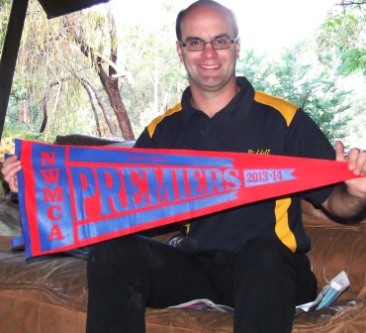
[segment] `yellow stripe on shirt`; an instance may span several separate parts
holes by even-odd
[[[170,108],[160,116],[159,116],[152,120],[150,124],[148,125],[147,129],[150,136],[151,138],[153,135],[157,125],[166,117],[169,116],[174,113],[182,110],[182,106],[181,103],[177,103],[176,105],[171,108]]]
[[[295,252],[297,248],[297,244],[296,239],[294,234],[291,230],[289,225],[288,210],[291,204],[291,199],[289,198],[282,199],[276,200],[275,207],[275,215],[276,219],[275,232],[280,240],[285,245],[293,252]]]
[[[285,100],[259,91],[255,91],[255,93],[254,100],[255,100],[260,103],[271,106],[279,111],[285,119],[288,126],[289,126],[292,120],[295,115],[298,108],[297,106]]]

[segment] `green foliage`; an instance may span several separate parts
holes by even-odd
[[[149,24],[126,25],[117,20],[119,30],[115,32],[112,20],[100,6],[96,12],[88,10],[65,17],[48,20],[37,1],[31,2],[25,28],[6,121],[5,132],[11,135],[52,140],[58,134],[78,133],[98,135],[89,97],[80,83],[82,79],[86,79],[93,84],[105,100],[106,95],[97,75],[91,58],[85,57],[67,29],[66,19],[72,20],[72,26],[76,34],[103,57],[109,58],[113,43],[112,34],[119,33],[119,52],[115,56],[118,68],[120,92],[137,136],[149,121],[177,102],[187,84],[186,75],[181,66],[175,50],[174,22],[179,4],[173,0],[167,0],[161,10],[162,23],[156,26]],[[356,105],[354,93],[340,84],[345,76],[355,75],[356,72],[366,74],[365,9],[361,6],[330,13],[317,36],[317,44],[298,45],[270,58],[258,54],[252,50],[245,52],[238,62],[238,74],[247,76],[257,89],[287,99],[305,109],[330,139],[346,136],[350,121],[362,116],[364,104],[360,98]],[[3,18],[10,12],[11,0],[0,0],[0,13]],[[44,102],[47,96],[48,121],[46,131],[39,133],[44,117]],[[1,20],[0,25],[0,40],[4,39],[7,20]],[[104,119],[98,108],[98,118]]]
[[[11,0],[0,0],[0,18],[1,16],[0,25],[0,43],[1,47],[4,43],[4,42],[7,30],[7,26],[9,18],[11,6]],[[0,56],[2,52],[2,47],[0,49]]]
[[[95,123],[91,109],[91,103],[85,90],[80,84],[79,77],[87,77],[91,82],[99,80],[89,58],[83,55],[73,39],[68,34],[64,24],[63,18],[47,19],[45,14],[38,2],[30,2],[15,74],[13,84],[5,126],[5,129],[24,137],[41,137],[46,140],[60,134],[78,133],[89,134],[96,134]],[[103,44],[102,34],[106,32],[106,28],[100,33],[106,18],[100,19],[101,13],[94,13],[94,21],[93,14],[87,11],[68,15],[67,17],[76,21],[79,25],[74,28],[78,31],[82,31],[87,39],[93,42],[92,46],[98,47]],[[47,111],[47,125],[44,132],[40,132],[42,123],[44,119]],[[104,47],[108,47],[107,39],[104,35]],[[99,88],[102,95],[104,89]],[[94,23],[97,28],[93,28]]]
[[[121,47],[120,60],[126,70],[126,76],[123,82],[123,87],[125,102],[128,108],[131,119],[135,127],[135,133],[138,135],[147,124],[154,118],[164,112],[167,108],[176,103],[180,100],[181,93],[187,84],[187,80],[180,70],[179,60],[175,50],[175,39],[172,33],[172,27],[174,27],[174,14],[168,15],[172,10],[172,6],[168,5],[161,8],[162,14],[171,17],[164,24],[158,25],[122,25],[121,29],[122,31],[120,42]]]
[[[319,31],[317,38],[319,49],[319,58],[323,60],[323,63],[332,66],[337,65],[340,74],[347,76],[355,72],[359,71],[366,75],[366,49],[365,44],[366,38],[365,34],[366,28],[366,4],[355,6],[346,6],[341,9],[337,8],[330,12],[326,20]]]
[[[347,92],[337,87],[337,77],[325,67],[318,66],[310,55],[309,48],[305,45],[299,45],[290,50],[285,50],[279,59],[267,59],[263,57],[256,57],[254,53],[250,51],[239,61],[238,68],[238,72],[245,75],[253,84],[257,90],[260,90],[285,99],[304,109],[318,125],[330,140],[343,136],[345,126],[350,117],[343,113],[350,108],[346,100]]]
[[[352,48],[348,49],[343,52],[341,70],[342,74],[347,75],[349,75],[356,71],[361,71],[365,73],[366,75],[366,48],[359,49],[357,48]]]

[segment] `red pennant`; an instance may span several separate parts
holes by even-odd
[[[27,256],[33,256],[70,250],[108,239],[155,227],[254,202],[341,182],[356,177],[348,170],[347,163],[328,160],[254,154],[184,150],[132,149],[112,146],[92,147],[50,145],[28,141],[16,140],[16,153],[20,157],[23,168],[19,175],[19,203]]]

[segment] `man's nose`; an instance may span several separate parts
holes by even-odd
[[[202,53],[209,54],[216,53],[216,50],[214,49],[213,42],[211,41],[207,42],[205,42],[204,45],[204,49],[203,47]]]

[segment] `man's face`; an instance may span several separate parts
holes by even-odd
[[[205,44],[203,51],[190,51],[181,45],[179,41],[177,43],[177,52],[181,60],[184,64],[188,73],[191,89],[197,89],[207,91],[219,91],[228,84],[228,82],[235,81],[235,69],[236,61],[239,55],[240,47],[240,42],[238,41],[226,49],[219,50],[215,50],[212,44]],[[188,13],[181,23],[182,37],[182,42],[185,43],[193,38],[197,38],[206,42],[209,42],[220,36],[228,36],[232,41],[234,38],[232,24],[227,16],[217,8],[212,6],[200,6]]]

